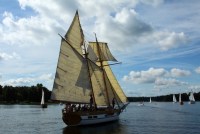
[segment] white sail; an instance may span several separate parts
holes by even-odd
[[[42,89],[42,96],[41,101],[41,105],[44,104],[45,104],[44,97],[44,91]]]
[[[149,103],[153,102],[152,101],[150,96],[150,100]]]
[[[191,92],[189,98],[190,101],[195,101],[195,99],[193,93],[194,92]]]
[[[181,92],[179,95],[179,102],[182,102],[181,97]]]
[[[174,93],[173,95],[173,102],[176,103],[177,101]]]

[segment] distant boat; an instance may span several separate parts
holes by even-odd
[[[47,104],[45,104],[44,93],[43,89],[42,91],[42,95],[41,102],[41,107],[43,108],[47,108]]]
[[[145,104],[143,102],[139,102],[138,106],[143,106]]]
[[[190,92],[189,100],[189,104],[195,104],[195,99],[193,93],[194,92]]]
[[[179,95],[179,101],[180,105],[183,105],[184,104],[182,100],[181,99],[181,92]]]
[[[153,102],[152,101],[150,96],[150,100],[149,103]]]
[[[174,93],[173,95],[173,103],[176,103],[177,101]]]

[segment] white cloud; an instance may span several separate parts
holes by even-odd
[[[28,85],[30,86],[34,84],[36,85],[38,83],[43,83],[43,85],[50,89],[53,88],[51,87],[53,86],[48,84],[53,82],[53,78],[52,74],[42,74],[41,76],[31,77],[24,77],[13,79],[9,79],[4,81],[2,80],[1,79],[0,84],[4,86],[4,85],[19,86],[24,86]]]
[[[158,85],[160,86],[164,85],[165,86],[169,86],[175,85],[173,86],[180,84],[185,84],[185,82],[182,82],[175,79],[169,78],[172,77],[182,77],[187,76],[191,74],[190,71],[178,69],[176,68],[171,69],[171,71],[170,72],[166,70],[163,68],[150,68],[146,71],[131,71],[128,76],[126,74],[123,78],[123,81],[128,82],[130,82],[136,84],[149,83],[153,83],[158,86]]]
[[[179,33],[171,32],[157,32],[155,33],[156,35],[159,39],[158,38],[158,43],[160,47],[161,50],[168,50],[170,49],[179,47],[181,45],[185,44],[187,40],[185,34],[183,32]]]
[[[20,57],[17,53],[13,52],[12,54],[8,54],[3,52],[1,53],[0,51],[0,61],[3,60],[7,60],[16,59],[20,59]]]
[[[187,76],[191,74],[190,71],[178,69],[176,68],[171,69],[171,73],[170,71],[172,77],[180,77]]]
[[[165,1],[163,0],[141,0],[141,2],[142,2],[149,5],[156,6],[157,6],[163,3]]]
[[[192,91],[197,93],[200,92],[200,85],[193,85],[188,87],[188,92],[191,92]]]
[[[195,72],[199,74],[200,74],[200,67],[199,67],[195,69]]]
[[[149,45],[151,45],[151,49],[160,48],[156,51],[160,50],[165,51],[185,45],[187,41],[187,39],[186,35],[182,32],[179,33],[175,32],[171,32],[164,30],[157,30],[152,27],[149,23],[147,23],[141,19],[140,15],[135,11],[137,10],[126,8],[122,8],[116,12],[115,16],[109,16],[109,14],[103,16],[99,16],[96,21],[95,30],[99,35],[100,33],[100,38],[102,38],[108,42],[112,44],[109,45],[115,45],[114,49],[116,49],[120,51],[123,51],[132,50],[132,48],[136,49],[138,44],[140,44],[140,47],[149,47]]]
[[[165,77],[163,76],[167,75],[167,71],[165,69],[161,68],[156,69],[152,68],[148,68],[150,69],[146,71],[143,71],[139,72],[131,71],[128,76],[124,76],[123,79],[123,81],[126,81],[137,84],[142,83],[154,83],[156,79],[156,78],[161,77]]]
[[[163,88],[163,86],[167,87],[176,86],[186,85],[187,83],[186,82],[182,82],[178,80],[170,78],[166,79],[167,78],[157,78],[155,82],[155,86],[162,86]]]

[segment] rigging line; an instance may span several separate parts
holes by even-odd
[[[107,64],[109,65],[104,65],[102,66],[107,66],[119,64],[122,64],[122,62],[118,62],[117,63]]]

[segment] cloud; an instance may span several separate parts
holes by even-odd
[[[172,77],[180,77],[187,76],[191,74],[190,71],[178,69],[177,68],[173,68],[173,70],[172,68],[170,72]]]
[[[200,74],[200,67],[199,67],[195,69],[195,72],[199,74]]]
[[[188,85],[187,84],[186,82],[182,82],[178,80],[170,78],[166,79],[167,78],[157,78],[155,82],[155,86],[157,87],[168,88],[174,86]]]
[[[137,10],[126,8],[122,8],[122,9],[116,12],[115,15],[105,15],[102,17],[97,18],[94,31],[97,31],[98,34],[100,34],[100,38],[102,38],[108,42],[112,44],[109,45],[115,45],[114,49],[116,49],[120,51],[126,51],[130,50],[134,47],[135,50],[140,43],[140,47],[144,47],[149,48],[150,46],[148,45],[151,45],[151,49],[157,48],[155,50],[160,51],[158,50],[166,51],[172,49],[177,48],[183,45],[185,45],[188,40],[186,36],[183,32],[178,33],[176,32],[172,32],[165,30],[158,30],[156,29],[148,23],[142,20],[140,16],[136,11]]]
[[[181,84],[179,83],[183,84],[185,82],[181,83],[180,81],[170,78],[171,77],[183,77],[187,76],[191,74],[190,71],[178,69],[176,68],[172,68],[170,72],[166,70],[163,68],[149,68],[148,70],[144,71],[132,71],[128,74],[130,75],[126,75],[121,79],[126,82],[130,82],[135,84],[150,83],[155,83],[155,85],[164,85],[171,84],[169,85]],[[166,79],[167,78],[169,79]]]
[[[13,52],[12,54],[8,54],[3,52],[1,53],[0,51],[0,61],[3,60],[7,60],[16,59],[20,59],[20,57],[17,53]]]
[[[24,86],[28,85],[30,86],[34,84],[41,83],[43,83],[43,85],[50,89],[52,87],[47,83],[51,83],[53,82],[53,78],[52,74],[42,74],[41,76],[33,77],[24,77],[13,79],[9,79],[4,81],[0,81],[0,84],[3,85],[19,86]]]
[[[136,71],[138,72],[132,71],[130,72],[128,76],[125,76],[123,77],[123,81],[125,81],[137,84],[144,83],[154,83],[157,78],[159,77],[163,77],[169,73],[164,69],[162,68],[154,69],[156,68],[149,68],[149,70],[145,71],[140,71],[142,72]]]
[[[155,36],[157,36],[154,38],[158,38],[158,44],[160,48],[160,49],[165,51],[170,49],[179,47],[181,45],[185,44],[187,42],[187,38],[183,32],[179,33],[171,32],[155,32]]]
[[[154,6],[155,7],[163,3],[165,1],[163,0],[141,0],[142,3]]]
[[[197,93],[200,92],[200,85],[192,85],[188,87],[188,92],[191,92],[192,91]]]

